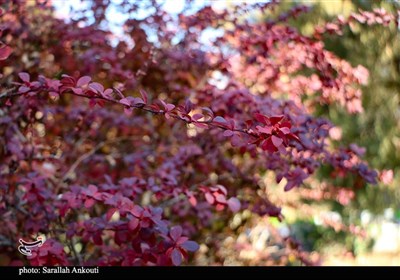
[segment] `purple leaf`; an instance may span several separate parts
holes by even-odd
[[[191,112],[190,111],[193,109],[193,105],[192,102],[188,99],[186,99],[184,109],[185,107],[185,110],[187,114]]]
[[[179,240],[178,239],[182,234],[182,228],[179,226],[175,226],[171,228],[170,233],[171,238],[175,241]]]
[[[124,99],[120,99],[119,102],[120,103],[127,106],[131,106],[131,100],[128,98],[122,98]]]
[[[240,201],[236,198],[235,197],[231,197],[227,202],[229,207],[230,208],[232,212],[236,212],[240,210],[241,206],[241,205]]]
[[[103,93],[104,89],[103,85],[100,84],[96,82],[92,82],[94,83],[90,83],[89,86],[90,88],[96,92],[101,93]]]
[[[192,117],[193,120],[197,121],[205,116],[202,114],[194,114]]]
[[[234,147],[240,146],[242,143],[242,138],[238,135],[236,134],[232,136],[231,141],[231,145]]]
[[[186,241],[180,246],[184,249],[188,251],[193,252],[197,251],[199,249],[199,245],[196,242],[192,241]]]
[[[108,99],[109,99],[113,96],[112,95],[113,90],[109,88],[110,89],[106,89],[102,94],[102,96]]]
[[[168,111],[168,112],[173,110],[175,107],[175,105],[171,104],[166,104],[166,111]]]
[[[77,86],[80,87],[86,85],[91,81],[91,77],[87,76],[84,76],[80,78],[79,79],[77,82]]]
[[[215,118],[214,117],[214,114],[212,110],[210,108],[206,107],[202,107],[202,110],[206,111],[211,119]]]
[[[72,88],[72,91],[76,94],[82,94],[82,92],[83,92],[81,88]]]
[[[18,75],[22,81],[27,82],[31,81],[30,80],[30,75],[28,73],[22,72],[18,74]]]
[[[132,115],[133,109],[128,107],[125,107],[124,110],[125,115],[130,116]]]
[[[19,86],[18,92],[21,93],[25,93],[30,91],[30,88],[26,86],[21,86],[20,88]]]
[[[135,97],[137,98],[133,98],[133,105],[145,105],[145,103],[141,98]]]
[[[234,132],[230,130],[225,130],[223,134],[223,136],[228,137],[230,137],[234,135]]]
[[[173,250],[171,254],[171,258],[172,262],[175,266],[179,266],[180,265],[182,261],[182,257],[181,252],[177,249],[176,248],[174,249]]]
[[[226,124],[227,122],[223,117],[219,116],[218,116],[214,118],[213,122],[222,124]]]

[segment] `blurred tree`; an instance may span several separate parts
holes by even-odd
[[[396,175],[400,168],[400,49],[399,26],[392,25],[388,27],[353,24],[344,27],[342,35],[332,36],[324,36],[323,41],[326,48],[347,61],[353,66],[362,65],[369,70],[369,83],[362,87],[362,100],[364,112],[360,114],[349,115],[342,106],[320,106],[315,113],[320,116],[328,118],[341,127],[336,145],[341,146],[356,142],[366,148],[366,158],[376,168],[382,170],[393,170]],[[302,1],[310,7],[310,11],[290,20],[291,25],[297,27],[302,34],[310,36],[314,33],[316,26],[322,26],[340,16],[347,17],[360,10],[371,11],[378,8],[383,8],[395,15],[400,6],[400,3],[393,1],[357,1],[340,0],[336,1]],[[357,189],[357,198],[349,205],[345,206],[335,203],[334,209],[357,223],[360,221],[361,211],[366,209],[376,215],[382,215],[385,208],[394,208],[396,218],[400,208],[400,192],[398,186],[400,177],[395,175],[394,181],[390,180],[391,172],[381,173],[382,182],[377,186]],[[289,9],[300,3],[284,2],[279,7],[280,11]],[[352,238],[353,242],[348,243],[352,248],[356,243],[356,239]],[[320,175],[326,177],[326,170]]]

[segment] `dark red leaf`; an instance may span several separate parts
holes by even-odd
[[[274,125],[280,122],[284,117],[283,115],[281,115],[277,116],[269,117],[269,119],[272,125]]]
[[[132,217],[128,224],[128,228],[133,231],[136,230],[139,225],[139,220],[137,218],[133,217]]]
[[[109,221],[114,214],[118,209],[116,208],[111,208],[107,211],[106,216],[106,220]]]
[[[0,60],[4,60],[7,59],[12,52],[12,49],[8,46],[2,46],[4,47],[0,48]]]

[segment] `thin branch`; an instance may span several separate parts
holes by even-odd
[[[65,181],[71,177],[75,170],[82,162],[90,157],[103,147],[108,144],[114,143],[126,140],[131,139],[131,137],[122,137],[111,140],[103,141],[97,144],[96,146],[86,153],[82,154],[72,165],[68,170],[63,176],[61,181],[65,182]]]
[[[129,105],[121,104],[118,100],[112,99],[107,98],[99,95],[91,96],[83,94],[79,94],[72,91],[67,91],[62,94],[69,94],[89,99],[95,99],[102,100],[107,102],[117,104],[126,107],[135,109],[139,109],[157,115],[162,115],[166,113],[165,111],[161,110],[154,110],[149,108],[142,104],[138,105]],[[231,129],[224,126],[212,122],[212,120],[202,121],[190,121],[172,112],[169,116],[173,118],[184,122],[187,124],[195,123],[208,125],[210,127],[218,128],[224,130],[231,130],[237,132],[243,133],[248,135],[257,137],[256,134],[246,129],[236,129],[238,128]],[[15,93],[6,97],[19,96],[26,93]]]

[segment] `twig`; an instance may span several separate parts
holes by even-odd
[[[71,177],[75,170],[83,161],[87,159],[103,147],[108,144],[114,143],[126,140],[131,139],[131,137],[121,137],[111,140],[103,141],[99,143],[92,149],[88,152],[82,155],[77,159],[63,176],[61,181],[65,182],[65,181]]]

